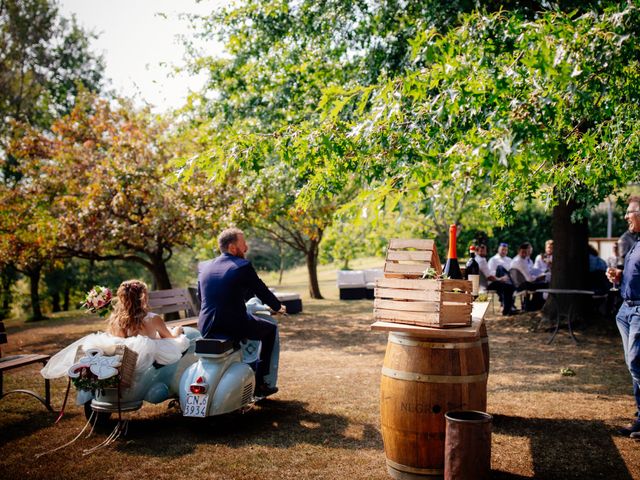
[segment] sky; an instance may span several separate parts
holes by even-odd
[[[176,37],[181,34],[190,35],[187,21],[178,19],[178,13],[208,13],[217,6],[224,4],[224,0],[205,0],[201,2],[188,0],[59,0],[61,15],[68,17],[75,13],[78,23],[84,28],[100,35],[92,41],[92,50],[103,55],[106,66],[105,76],[111,80],[110,86],[118,94],[135,98],[138,104],[150,103],[155,111],[161,112],[182,106],[189,91],[199,89],[204,79],[186,75],[172,76],[171,64],[181,64],[185,50]],[[213,45],[214,53],[222,52],[221,45]],[[165,13],[166,17],[156,14]]]

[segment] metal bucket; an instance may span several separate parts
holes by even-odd
[[[444,480],[484,480],[490,478],[492,416],[487,413],[479,411],[451,411],[446,414],[445,453]]]

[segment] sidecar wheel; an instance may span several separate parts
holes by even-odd
[[[111,412],[100,412],[96,411],[94,412],[91,406],[91,401],[89,401],[84,404],[84,413],[87,420],[91,420],[92,425],[99,429],[107,427],[111,416]],[[93,418],[91,417],[93,413]]]

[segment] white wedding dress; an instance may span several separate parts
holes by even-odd
[[[135,371],[142,372],[149,368],[154,362],[164,365],[172,364],[180,360],[183,352],[188,349],[191,341],[183,334],[173,338],[151,338],[144,335],[140,335],[124,338],[103,332],[98,332],[81,338],[54,355],[40,372],[43,377],[49,379],[58,378],[66,376],[69,369],[76,361],[77,350],[80,345],[85,352],[92,348],[100,348],[106,356],[113,355],[118,345],[124,345],[138,354]],[[148,322],[155,314],[149,313],[143,321]]]

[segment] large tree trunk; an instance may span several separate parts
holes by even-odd
[[[164,290],[171,289],[172,287],[168,272],[166,266],[165,260],[160,256],[156,258],[152,258],[152,267],[150,270],[153,276],[153,285],[152,289],[157,290]]]
[[[70,289],[67,285],[64,290],[64,297],[63,308],[64,312],[69,310],[70,302]]]
[[[52,312],[61,312],[60,293],[59,291],[55,291],[51,294],[52,302]]]
[[[285,267],[284,250],[284,248],[282,242],[278,242],[279,255],[280,259],[279,272],[278,285],[282,284],[283,275]]]
[[[165,260],[161,255],[151,258],[152,264],[151,272],[153,275],[153,290],[167,290],[172,288],[168,272],[166,266]],[[179,313],[175,312],[165,313],[163,318],[167,321],[180,319]]]
[[[42,313],[40,304],[39,289],[39,283],[41,275],[41,266],[37,266],[28,270],[27,275],[30,281],[30,292],[32,311],[32,316],[29,320],[36,321],[42,320],[45,318]]]
[[[562,202],[553,209],[552,226],[554,244],[551,283],[551,288],[589,290],[589,282],[588,243],[589,232],[587,220],[573,222],[571,217],[578,207],[575,201]],[[570,303],[578,314],[584,318],[589,302],[584,301],[584,296],[570,296],[562,295],[558,301],[568,302],[562,306],[562,311],[567,311]]]
[[[0,319],[5,318],[8,316],[11,310],[11,305],[13,298],[11,289],[16,277],[15,269],[11,266],[9,266],[2,270],[1,276],[2,290],[1,296],[2,300],[0,310]]]
[[[311,240],[309,249],[305,252],[307,269],[308,269],[309,281],[309,294],[312,299],[322,299],[323,297],[321,294],[318,281],[317,269],[318,257],[318,250],[319,242]]]

